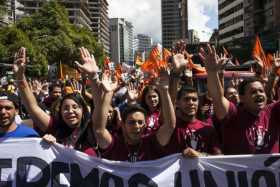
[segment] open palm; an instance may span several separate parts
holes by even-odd
[[[207,47],[207,51],[206,51],[202,48],[201,47],[199,55],[203,62],[205,63],[206,69],[209,72],[217,72],[222,69],[227,59],[223,57],[219,58],[219,56],[217,55],[215,47],[211,46],[208,43]]]
[[[92,75],[98,72],[99,70],[99,69],[96,63],[94,56],[89,53],[88,49],[81,47],[80,50],[80,55],[83,62],[83,64],[80,64],[80,63],[76,61],[75,63],[81,72],[84,73],[91,75]]]
[[[118,85],[118,81],[116,80],[112,80],[110,76],[111,75],[107,73],[103,73],[101,84],[103,89],[104,89],[105,92],[112,92],[116,90]]]
[[[23,47],[21,47],[17,53],[15,55],[15,60],[13,66],[13,70],[16,75],[24,75],[26,64],[26,49]]]

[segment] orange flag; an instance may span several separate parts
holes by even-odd
[[[163,61],[165,61],[167,63],[169,59],[172,55],[172,54],[168,49],[164,48],[162,54],[163,52],[162,57]]]
[[[156,62],[157,61],[161,60],[161,57],[159,49],[156,47],[154,47],[151,51],[149,56],[149,60],[152,61]]]
[[[137,55],[135,60],[135,64],[139,66],[142,66],[144,63],[141,57]]]
[[[109,69],[109,66],[110,60],[108,56],[105,56],[103,64],[103,68],[105,69]]]
[[[267,61],[269,66],[273,66],[272,65],[274,61],[274,58],[272,54],[268,53],[267,56]]]
[[[118,63],[115,68],[115,74],[118,80],[121,79],[122,73],[122,69],[121,64]]]
[[[60,60],[59,65],[59,79],[64,80],[63,68]]]
[[[235,61],[235,65],[240,66],[239,60],[236,58]]]
[[[202,67],[198,65],[193,63],[193,62],[189,57],[189,64],[188,62],[189,67],[193,69],[196,73],[206,73],[206,71],[205,67]]]
[[[149,57],[144,63],[141,67],[141,69],[144,73],[145,72],[152,74],[150,75],[157,76],[158,72],[161,66],[162,68],[166,63],[161,58],[161,53],[158,47],[154,47],[151,51]]]
[[[267,62],[267,58],[263,49],[262,46],[260,39],[257,35],[256,38],[255,45],[253,49],[252,56],[255,58],[260,58],[262,61],[262,63],[258,61],[259,65],[261,66],[264,71],[268,69],[269,65],[268,60]]]
[[[226,57],[230,57],[230,55],[226,48],[223,46],[222,49],[223,47],[223,51],[226,56]]]

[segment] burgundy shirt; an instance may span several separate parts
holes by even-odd
[[[100,150],[102,157],[110,160],[121,161],[125,161],[134,162],[139,161],[152,160],[160,158],[163,156],[162,151],[161,145],[158,142],[155,134],[152,134],[147,136],[143,136],[142,139],[141,143],[138,145],[128,145],[125,141],[123,135],[120,133],[116,133],[112,135],[112,143],[106,149],[102,149]]]
[[[58,142],[64,145],[65,147],[74,148],[75,144],[78,139],[78,132],[76,128],[71,134],[71,135],[63,139],[58,140]],[[82,143],[78,149],[79,149],[79,151],[83,152],[89,155],[90,156],[96,157],[98,156],[97,151],[96,149],[92,147],[87,144],[85,143],[87,142],[82,142]],[[59,125],[56,120],[52,117],[51,117],[49,122],[49,126],[48,127],[47,132],[53,135],[54,137],[56,134],[57,126]]]
[[[176,128],[167,147],[165,147],[168,154],[179,153],[183,152],[184,148],[190,147],[200,152],[203,152],[211,154],[220,154],[221,152],[220,145],[217,134],[214,128],[210,125],[206,123],[199,120],[196,120],[192,122],[188,123],[186,123],[181,120],[177,118],[177,121]]]
[[[262,154],[279,153],[279,134],[280,102],[268,105],[260,112],[258,116],[253,115],[247,111],[241,106],[236,106],[232,103],[230,103],[229,112],[221,122],[221,128],[223,136],[223,148],[224,154]]]
[[[148,135],[154,133],[159,129],[160,125],[159,121],[160,111],[158,110],[155,111],[151,113],[148,113],[146,119],[146,126],[144,132],[145,135]]]

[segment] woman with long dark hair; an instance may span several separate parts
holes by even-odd
[[[145,134],[153,133],[157,131],[159,129],[160,125],[159,126],[160,108],[160,96],[159,92],[154,85],[149,85],[145,87],[142,93],[141,102],[142,107],[147,111],[146,124]]]
[[[40,108],[28,84],[25,76],[26,56],[26,49],[22,47],[16,55],[16,59],[14,65],[14,69],[21,98],[25,107],[29,113],[34,124],[42,133],[50,134],[56,138],[57,142],[61,143],[67,147],[74,148],[81,151],[85,152],[96,157],[94,136],[93,136],[88,124],[90,123],[90,112],[85,102],[80,94],[76,93],[66,95],[62,97],[58,104],[57,111],[54,112],[54,114],[50,115]],[[80,51],[83,53],[85,49],[81,47]],[[52,139],[48,134],[46,139]]]

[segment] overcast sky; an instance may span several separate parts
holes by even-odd
[[[161,15],[160,0],[108,0],[109,6],[109,17],[111,18],[116,17],[121,18],[125,18],[133,23],[134,29],[135,34],[141,33],[142,34],[146,34],[152,37],[154,40],[159,41],[161,40]],[[202,41],[207,41],[211,35],[213,29],[218,27],[218,23],[217,12],[218,14],[217,5],[218,0],[189,0],[189,29],[194,29],[199,31],[199,35]]]

